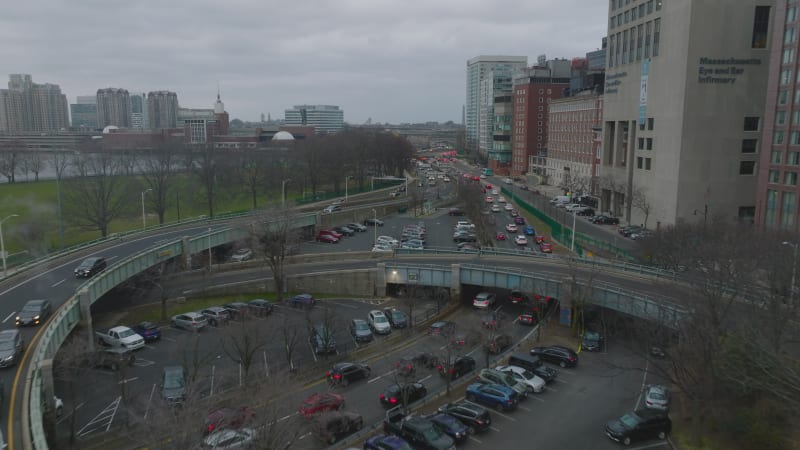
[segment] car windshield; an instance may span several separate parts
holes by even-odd
[[[392,311],[392,317],[395,321],[404,320],[405,318],[405,313],[404,313],[400,311]]]
[[[599,340],[599,333],[591,331],[586,331],[584,337],[587,340]]]
[[[12,339],[2,339],[4,340],[0,340],[0,350],[12,350],[14,347],[14,343]]]
[[[528,380],[532,379],[535,375],[531,372],[527,370],[523,370],[522,372],[518,372],[522,377]]]
[[[655,390],[655,389],[650,391],[649,396],[651,399],[660,400],[664,400],[667,398],[661,390]]]
[[[619,419],[626,427],[631,428],[635,428],[639,422],[639,418],[635,415],[630,413],[623,416]]]
[[[435,441],[441,438],[441,432],[435,427],[429,427],[425,429],[424,429],[422,433],[425,438],[428,442]]]
[[[40,305],[36,304],[31,305],[29,304],[30,305],[25,305],[22,311],[25,312],[33,313],[37,313],[41,310]]]
[[[355,329],[361,331],[368,331],[369,329],[368,324],[364,322],[356,322],[355,325]]]
[[[164,384],[164,389],[178,389],[184,387],[184,380],[183,376],[179,373],[175,372],[176,373],[167,373],[165,377]]]
[[[119,336],[122,338],[124,338],[132,336],[136,334],[133,330],[129,329],[128,329],[120,332],[119,331]]]
[[[386,317],[381,315],[382,316],[376,316],[373,320],[377,323],[385,323],[388,321]]]

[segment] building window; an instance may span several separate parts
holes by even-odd
[[[644,138],[638,138],[638,149],[643,150],[644,148]]]
[[[647,121],[647,129],[651,131],[654,130],[654,118],[648,118]]]
[[[636,40],[636,27],[634,27],[630,29],[630,39],[629,46],[630,50],[628,62],[633,64],[635,57],[634,48]]]
[[[780,84],[783,85],[787,85],[791,83],[792,81],[792,70],[788,68],[781,70]]]
[[[653,139],[651,138],[646,138],[646,149],[648,150],[652,150],[653,148]]]
[[[739,172],[740,175],[754,175],[755,173],[755,161],[740,161],[740,165]]]
[[[787,185],[792,186],[796,186],[797,184],[797,173],[795,172],[786,172],[784,175],[784,184]]]
[[[637,17],[637,7],[636,9],[635,7],[631,9],[631,21],[635,21]]]
[[[660,30],[660,25],[661,19],[655,19],[654,22],[653,45],[652,53],[653,57],[657,57],[659,54]],[[660,5],[660,0],[659,3]]]
[[[795,166],[800,165],[800,152],[792,151],[787,153],[787,160],[786,164]]]
[[[783,50],[782,64],[789,64],[793,63],[794,55],[794,48],[788,48]]]
[[[651,158],[645,158],[645,170],[651,170]]]
[[[643,169],[643,164],[644,158],[642,157],[637,157],[637,169]]]
[[[752,48],[757,48],[761,49],[766,48],[768,37],[768,29],[770,13],[770,6],[756,6],[755,9],[752,42]]]
[[[628,30],[624,30],[622,37],[623,41],[622,46],[622,64],[623,64],[627,63],[628,57],[628,35],[629,31]]]
[[[786,105],[788,101],[789,93],[788,91],[784,90],[780,91],[779,90],[778,99],[778,104],[781,105]]]
[[[656,0],[656,5],[655,7],[656,11],[657,11],[661,10],[662,4],[662,0]]]
[[[638,13],[639,17],[640,18],[644,17],[645,13],[645,6],[644,4],[640,4],[638,8],[639,9]]]
[[[796,21],[797,19],[797,7],[793,6],[788,8],[787,7],[786,18],[786,23],[788,24]]]
[[[772,150],[771,154],[770,163],[775,164],[781,164],[782,158],[782,151],[778,150]]]
[[[774,184],[775,184],[779,183],[780,176],[780,172],[777,170],[770,170],[769,173],[769,177],[768,182]]]
[[[628,10],[627,9],[624,13],[624,23],[626,23],[627,24],[630,20],[630,11]]]
[[[784,32],[784,44],[785,44],[789,45],[794,43],[796,39],[796,29],[792,27],[788,27]]]
[[[769,226],[774,226],[775,222],[777,203],[777,191],[773,190],[767,190],[766,201],[765,224]]]
[[[654,0],[648,0],[647,3],[647,13],[649,14],[653,12]]]
[[[645,30],[646,30],[645,34],[644,53],[644,58],[649,58],[650,56],[651,33],[652,22],[648,21],[645,25]]]
[[[793,145],[800,145],[800,131],[792,131],[790,135],[790,144]]]
[[[622,33],[617,32],[619,33],[616,33],[616,46],[615,61],[615,65],[620,65],[621,45],[622,37]]]
[[[786,117],[786,111],[776,111],[775,120],[775,124],[778,125],[785,125]],[[800,111],[795,111],[793,115],[793,120],[800,120]],[[794,123],[797,124],[799,123]]]
[[[637,28],[637,36],[636,57],[637,62],[642,59],[642,45],[644,37],[644,27],[641,23]]]
[[[760,117],[756,116],[748,116],[744,118],[744,131],[759,131]]]
[[[781,216],[781,228],[788,229],[792,227],[794,222],[794,213],[796,201],[796,194],[793,192],[783,192],[783,202]]]
[[[756,139],[745,139],[742,141],[742,145],[741,152],[744,153],[756,153],[758,140]]]

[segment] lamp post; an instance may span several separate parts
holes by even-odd
[[[290,182],[291,180],[292,179],[287,179],[282,181],[282,207],[285,208],[286,199],[285,190],[286,184]]]
[[[796,279],[796,273],[798,250],[798,245],[787,241],[782,242],[783,245],[789,245],[793,247],[793,256],[792,275],[790,285],[790,304],[793,304],[795,287]],[[2,236],[1,232],[0,236]]]
[[[211,233],[212,229],[210,226],[208,229],[208,252],[209,265],[208,267],[210,273],[212,269],[212,263],[211,242]]]
[[[152,191],[152,189],[148,189],[146,190],[141,192],[141,201],[142,213],[143,229],[146,229],[146,216],[144,198],[145,194]]]
[[[5,278],[7,273],[6,258],[6,252],[5,250],[2,230],[2,225],[5,221],[14,217],[18,217],[18,214],[11,214],[0,221],[0,255],[2,256],[3,278]]]
[[[374,238],[373,245],[377,244],[377,227],[378,229],[377,220],[377,212],[375,208],[371,208],[374,215],[374,220],[373,224],[374,232]]]
[[[348,180],[354,177],[350,176],[346,176],[345,179],[345,202],[347,202],[348,198]]]

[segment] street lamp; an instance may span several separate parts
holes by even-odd
[[[353,176],[346,176],[345,179],[345,202],[347,202],[348,198],[348,180],[353,178]]]
[[[143,229],[146,229],[146,217],[145,208],[144,197],[147,193],[152,191],[152,189],[148,189],[146,190],[141,192],[141,201],[142,213]]]
[[[783,245],[789,245],[793,247],[793,259],[792,274],[790,286],[790,304],[793,304],[795,287],[796,279],[796,273],[798,250],[798,245],[787,241],[782,242]],[[1,232],[0,236],[2,236]]]
[[[374,215],[374,220],[373,224],[374,232],[374,245],[378,244],[377,243],[377,227],[378,229],[377,220],[377,212],[375,208],[371,208]]]
[[[290,182],[291,180],[292,179],[287,179],[282,181],[282,207],[286,208],[285,207],[286,200],[285,189],[286,184]]]
[[[2,255],[3,278],[5,278],[7,270],[6,261],[6,252],[5,250],[2,230],[2,224],[7,220],[14,217],[18,217],[18,214],[11,214],[0,221],[0,255]]]

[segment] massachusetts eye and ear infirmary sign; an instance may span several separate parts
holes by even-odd
[[[758,66],[762,64],[761,59],[755,58],[744,59],[734,58],[718,58],[700,57],[698,69],[698,83],[703,84],[735,84],[738,78],[745,75],[748,66]]]

